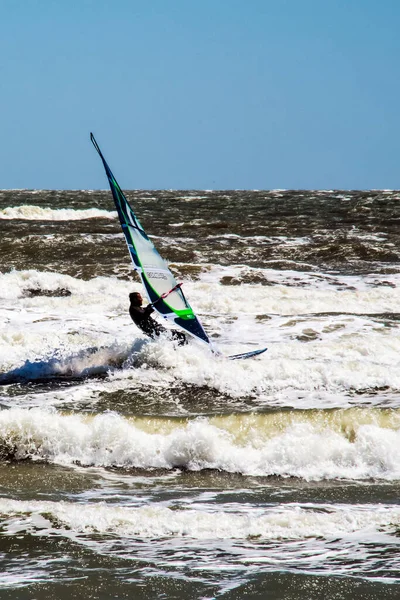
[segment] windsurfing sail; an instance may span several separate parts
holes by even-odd
[[[151,303],[156,303],[154,307],[158,313],[195,338],[211,346],[210,341],[200,322],[187,301],[181,288],[181,284],[177,283],[166,262],[160,255],[142,227],[127,199],[113,175],[92,133],[90,138],[103,163],[107,176],[122,228],[133,264],[140,277],[146,291],[146,295]]]

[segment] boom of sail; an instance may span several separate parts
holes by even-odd
[[[104,166],[125,238],[134,267],[138,273],[145,288],[147,296],[151,303],[158,302],[154,307],[158,313],[195,338],[209,345],[210,341],[201,324],[187,301],[181,288],[177,283],[166,262],[160,255],[142,227],[123,192],[114,177],[92,133],[90,138],[100,157]]]

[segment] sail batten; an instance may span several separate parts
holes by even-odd
[[[92,133],[90,138],[102,161],[109,183],[113,198],[132,262],[141,279],[150,302],[157,302],[155,309],[159,314],[168,319],[185,332],[210,346],[210,341],[199,320],[187,300],[181,288],[177,283],[165,260],[160,255],[146,233],[111,171]],[[166,294],[165,299],[161,297]]]

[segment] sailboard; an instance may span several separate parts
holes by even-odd
[[[165,260],[161,256],[144,230],[127,199],[116,180],[101,151],[92,132],[90,138],[103,163],[119,218],[134,268],[139,275],[150,303],[155,303],[154,308],[161,316],[170,321],[177,327],[208,346],[216,356],[222,355],[214,347],[199,320],[187,300],[181,288],[182,284],[177,283]],[[266,349],[253,351],[228,357],[232,360],[251,357],[264,352]]]
[[[211,347],[211,343],[198,318],[186,299],[181,287],[175,279],[166,262],[161,256],[147,235],[135,214],[126,197],[113,175],[92,133],[90,138],[102,161],[109,183],[116,208],[134,268],[140,276],[148,298],[151,303],[156,303],[154,308],[159,314],[190,335]]]
[[[263,353],[268,349],[266,348],[261,348],[263,349],[259,349],[235,355],[227,356],[231,360],[244,359],[253,357],[259,355]]]

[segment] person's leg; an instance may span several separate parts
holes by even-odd
[[[158,338],[159,336],[167,331],[163,326],[155,322],[151,323],[146,322],[145,326],[143,328],[142,326],[142,331],[148,335],[149,337],[153,339],[153,340]]]
[[[178,345],[186,345],[188,342],[186,335],[182,332],[175,330],[171,330],[171,334],[173,339],[178,341]]]

